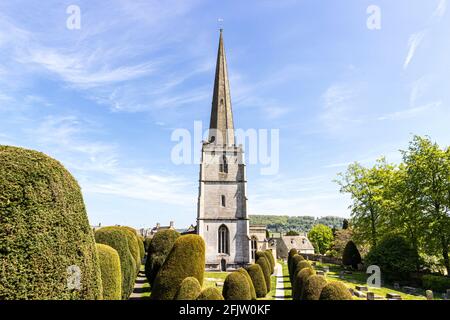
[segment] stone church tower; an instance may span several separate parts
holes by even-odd
[[[209,138],[207,142],[203,142],[200,168],[197,225],[197,232],[205,239],[206,249],[206,269],[225,270],[229,268],[233,269],[250,263],[250,253],[249,222],[246,210],[246,177],[242,145],[236,146],[235,141],[232,108],[226,60],[223,41],[222,30],[220,30],[220,35],[209,132]]]

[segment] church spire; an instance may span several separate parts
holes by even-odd
[[[233,119],[231,103],[230,89],[228,75],[226,59],[223,41],[222,29],[220,29],[220,34],[216,68],[212,105],[209,136],[209,141],[217,144],[228,145],[234,145],[235,143]]]

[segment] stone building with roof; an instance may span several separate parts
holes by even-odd
[[[277,257],[282,259],[286,259],[290,250],[293,249],[297,249],[300,254],[304,253],[305,254],[315,254],[314,248],[312,244],[309,240],[306,235],[302,234],[303,235],[289,236],[285,235],[278,239],[276,249],[277,253]]]

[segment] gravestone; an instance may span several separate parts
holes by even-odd
[[[398,290],[399,288],[400,290],[400,284],[397,282],[395,282],[394,285],[394,289]]]
[[[426,290],[426,296],[427,300],[432,300],[434,299],[433,292],[432,290]]]
[[[365,298],[366,297],[366,293],[365,293],[361,291],[355,290],[354,293],[354,295],[361,298]]]
[[[319,275],[324,276],[324,272],[321,270],[317,270],[316,273],[316,275]]]
[[[375,293],[373,292],[368,292],[366,293],[367,299],[368,300],[375,300]]]
[[[323,271],[326,273],[330,272],[329,271],[329,267],[328,266],[324,266],[326,267],[323,267]]]
[[[214,284],[218,287],[223,287],[224,283],[225,282],[217,282]]]
[[[386,296],[387,299],[396,300],[400,300],[402,299],[400,295],[396,293],[387,293]]]
[[[415,293],[417,289],[413,287],[408,286],[404,286],[403,289],[406,292],[410,294]]]
[[[339,276],[340,279],[343,279],[344,277],[344,272],[342,271],[340,271]]]
[[[355,288],[359,291],[368,291],[368,287],[366,286],[356,285]]]

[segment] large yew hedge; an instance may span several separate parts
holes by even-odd
[[[145,273],[149,283],[153,286],[154,281],[159,270],[163,264],[170,252],[176,240],[180,235],[179,233],[174,230],[168,229],[170,230],[163,230],[156,233],[148,244],[147,259],[145,265]]]
[[[323,288],[320,295],[320,300],[352,300],[352,296],[349,291],[347,287],[342,283],[337,281],[331,281],[323,287]]]
[[[116,250],[120,259],[122,279],[122,299],[128,299],[133,290],[136,277],[136,264],[129,246],[127,233],[123,227],[109,226],[111,227],[102,227],[95,232],[95,239],[97,243],[105,244],[108,245]]]
[[[213,287],[208,287],[204,289],[203,289],[199,296],[198,295],[197,300],[224,300],[224,299],[221,293],[217,288]]]
[[[250,288],[251,299],[254,300],[257,298],[255,288],[252,279],[246,269],[242,268],[240,268],[236,271],[239,272],[246,277],[248,283]]]
[[[124,230],[124,234],[126,235],[130,251],[134,259],[135,263],[135,268],[136,276],[139,272],[141,263],[141,258],[139,244],[139,240],[137,236],[136,232],[133,228],[125,226],[122,226],[121,229]]]
[[[96,245],[99,261],[101,273],[103,292],[103,300],[121,300],[122,296],[122,281],[120,259],[118,254],[116,250],[109,246],[104,244],[97,243]]]
[[[303,268],[296,276],[294,280],[292,288],[292,292],[293,300],[300,300],[302,296],[302,294],[306,280],[311,276],[316,274],[315,270],[309,267],[305,268]]]
[[[231,272],[226,278],[224,282],[222,294],[225,300],[251,300],[252,298],[249,284],[246,278],[242,273],[238,272]]]
[[[267,291],[268,292],[270,292],[271,288],[271,281],[270,277],[271,275],[269,262],[268,262],[266,257],[262,256],[261,257],[257,259],[256,264],[258,264],[261,268],[262,269],[266,285]]]
[[[196,300],[197,298],[200,294],[202,290],[201,286],[199,282],[196,278],[192,277],[187,277],[182,281],[177,293],[175,297],[175,300]]]
[[[9,146],[0,146],[0,300],[9,299],[102,299],[101,277],[93,234],[87,216],[79,185],[72,175],[57,161],[40,152]],[[76,276],[70,270],[81,272],[79,289],[70,289],[70,279]]]
[[[158,300],[173,300],[183,280],[187,277],[196,277],[201,286],[203,282],[205,263],[205,243],[201,236],[191,234],[189,235],[180,236],[175,242],[167,258],[159,271],[153,284],[151,299]]]
[[[260,265],[258,264],[252,264],[246,269],[253,283],[255,290],[255,291],[257,298],[261,298],[266,296],[268,291],[267,290],[266,282],[265,279],[264,274]]]
[[[311,275],[311,276],[307,278],[305,282],[303,287],[301,299],[304,300],[319,300],[321,293],[323,289],[327,284],[327,281],[324,276],[318,275]]]

